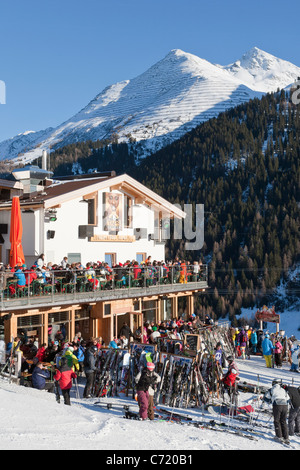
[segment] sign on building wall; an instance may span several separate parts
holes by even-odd
[[[111,193],[105,192],[103,195],[103,230],[108,231],[116,232],[122,230],[122,195],[117,193],[109,192]]]

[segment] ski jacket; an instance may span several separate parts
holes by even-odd
[[[275,344],[275,348],[274,352],[277,354],[280,354],[282,352],[283,348],[282,344],[278,341]]]
[[[84,365],[84,369],[85,373],[91,373],[95,371],[96,369],[96,358],[94,352],[90,347],[86,352],[85,354]]]
[[[291,386],[286,386],[285,388],[289,395],[291,403],[292,408],[300,408],[300,393],[299,388]]]
[[[228,368],[228,372],[226,373],[231,373],[232,369],[233,369],[238,373],[236,374],[238,377],[239,373],[239,370],[236,363],[233,361],[229,364]]]
[[[275,384],[274,386],[265,393],[263,400],[269,403],[272,402],[273,405],[288,405],[290,401],[289,395],[287,391],[279,384]]]
[[[223,353],[222,349],[217,349],[215,352],[215,359],[222,367],[222,359]]]
[[[262,345],[263,355],[266,356],[272,355],[272,350],[273,352],[274,347],[272,343],[269,338],[265,338],[262,342]]]
[[[245,331],[243,329],[239,334],[237,338],[237,340],[240,346],[242,347],[246,347],[247,343],[248,337]]]
[[[153,372],[150,373],[152,374],[154,379],[153,381],[154,382],[150,384],[148,390],[150,396],[154,396],[155,391],[155,387],[161,380],[161,379],[160,375],[153,371]],[[142,374],[142,372],[139,372],[135,379],[137,384],[139,382]]]
[[[37,279],[37,273],[32,269],[33,270],[25,271],[26,283],[28,285],[30,285],[31,284],[33,280]]]
[[[133,334],[129,326],[127,325],[123,325],[120,330],[119,335],[120,336],[125,336],[129,341],[130,337],[133,337]]]
[[[26,284],[26,280],[24,272],[20,269],[19,269],[14,273],[14,277],[17,278],[18,283],[17,281],[18,286],[25,286]]]
[[[234,385],[237,377],[237,374],[234,373],[230,371],[223,377],[222,381],[225,385],[229,386],[229,387]]]
[[[38,349],[36,356],[40,362],[44,362],[45,360],[46,353],[46,349],[43,347],[42,347]]]
[[[69,367],[74,367],[74,370],[79,370],[79,362],[77,357],[69,350],[67,350],[63,355],[62,357],[66,357],[68,362]]]
[[[77,357],[78,361],[79,362],[83,362],[84,360],[84,351],[80,345],[77,350],[78,351],[74,351],[74,355]]]
[[[293,364],[299,365],[299,353],[300,351],[298,347],[296,349],[292,350],[292,354],[291,357]]]
[[[35,367],[32,374],[32,382],[33,388],[39,389],[41,390],[45,388],[46,379],[48,379],[50,378],[50,374],[48,370],[44,370],[39,368],[40,367]]]
[[[146,368],[145,368],[138,374],[137,375],[135,380],[137,384],[136,387],[137,392],[138,391],[149,391],[149,387],[151,386],[155,386],[157,373],[153,372],[155,371],[151,372]]]
[[[257,334],[256,332],[252,332],[250,339],[250,341],[252,345],[256,345],[257,343]]]
[[[58,381],[59,381],[59,385],[62,391],[63,390],[71,389],[72,385],[72,378],[77,378],[77,375],[73,371],[72,369],[68,367],[63,367],[65,368],[61,368],[61,370],[57,370],[55,376],[54,374],[54,379]]]

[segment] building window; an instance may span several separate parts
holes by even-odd
[[[98,203],[98,193],[92,193],[88,195],[87,195],[83,198],[88,204],[88,225],[97,225],[98,223],[97,219]]]
[[[144,315],[144,320],[148,322],[156,321],[156,305],[155,301],[142,301],[142,312]]]
[[[124,195],[124,227],[127,228],[132,228],[133,224],[132,209],[132,198],[126,195]]]
[[[80,262],[81,264],[81,253],[69,253],[67,254],[68,258],[68,263],[70,264],[74,263],[78,263]]]
[[[88,225],[96,225],[96,216],[95,203],[95,199],[89,199],[88,202]]]
[[[104,307],[104,316],[107,316],[111,314],[111,304],[105,304]]]
[[[116,253],[105,253],[105,262],[111,267],[116,264]]]
[[[142,263],[140,262],[145,262],[146,260],[146,253],[136,253],[136,261],[140,264]]]

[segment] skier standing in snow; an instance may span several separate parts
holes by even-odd
[[[161,380],[161,378],[159,374],[157,374],[153,369],[153,375],[155,378],[155,382],[149,386],[148,393],[149,393],[148,408],[148,412],[147,412],[149,420],[154,420],[154,398],[155,390],[157,385]]]
[[[217,361],[222,369],[223,366],[223,353],[222,346],[220,342],[219,341],[216,345],[215,352],[215,357],[216,363]]]
[[[286,390],[282,387],[279,379],[275,379],[272,383],[272,388],[267,391],[264,395],[263,400],[268,403],[272,403],[273,407],[273,412],[276,440],[282,443],[286,444],[290,444],[289,437],[289,433],[287,424],[288,406],[290,402],[289,395]]]
[[[251,346],[251,350],[253,354],[256,354],[257,350],[257,342],[258,342],[257,338],[257,334],[255,330],[253,330],[251,334],[250,341]]]
[[[299,344],[295,344],[297,345],[291,350],[291,360],[292,362],[290,371],[295,372],[299,372],[299,363],[300,349]]]
[[[87,349],[85,353],[84,367],[84,371],[86,376],[86,384],[83,395],[83,398],[90,398],[91,396],[91,390],[93,385],[95,372],[96,370],[96,355],[98,351],[98,347],[93,345]]]
[[[157,376],[159,375],[154,372],[155,367],[154,363],[148,362],[146,367],[138,374],[135,379],[136,383],[137,396],[139,407],[139,413],[141,420],[145,420],[148,418],[149,398],[149,387],[154,386],[158,381]]]
[[[267,368],[272,368],[272,356],[274,347],[270,339],[269,338],[269,334],[267,334],[262,342],[263,357],[264,356]]]
[[[248,342],[248,338],[247,334],[244,329],[242,329],[237,338],[240,348],[242,359],[245,359],[246,357],[246,349]]]
[[[275,346],[274,352],[275,354],[275,363],[276,367],[281,368],[282,366],[282,355],[283,347],[279,339],[277,339],[274,346]]]
[[[64,398],[64,404],[67,405],[71,405],[70,398],[70,392],[72,385],[72,378],[77,378],[77,375],[74,373],[72,368],[68,365],[68,361],[66,357],[62,357],[61,361],[61,365],[54,376],[54,380],[58,381],[61,390]]]
[[[236,384],[238,380],[239,370],[234,360],[234,356],[229,356],[225,359],[227,359],[228,365],[228,369],[221,381],[223,384],[225,389],[230,397],[231,397],[232,391],[236,389]]]
[[[289,386],[287,385],[283,387],[288,393],[290,398],[291,404],[288,419],[289,433],[290,437],[295,435],[300,436],[300,387]]]
[[[76,345],[76,343],[73,345],[74,351],[73,350],[74,357],[75,355],[78,360],[79,369],[78,374],[80,377],[83,373],[84,365],[83,367],[84,361],[84,357],[85,357],[84,353],[85,353],[84,349],[81,345],[77,343]]]

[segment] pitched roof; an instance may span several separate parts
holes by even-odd
[[[26,194],[20,197],[20,206],[42,206],[47,209],[58,205],[76,198],[83,197],[88,194],[108,188],[111,190],[117,189],[126,192],[139,200],[139,202],[154,206],[163,212],[167,212],[172,216],[179,218],[184,218],[186,214],[175,205],[172,204],[127,174],[116,176],[83,178],[68,180],[53,180],[52,184],[44,187],[43,191]],[[10,208],[11,200],[0,204],[0,208]]]

